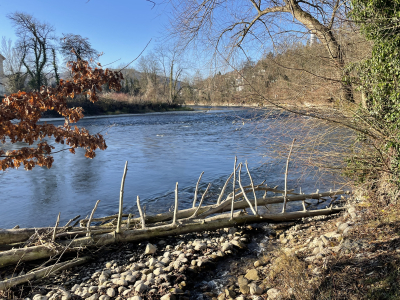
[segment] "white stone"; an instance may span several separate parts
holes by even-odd
[[[88,298],[86,299],[89,300],[98,300],[99,298],[99,294],[96,293],[92,295]]]
[[[136,286],[135,291],[141,293],[145,292],[148,288],[148,286],[146,284],[142,283],[140,283],[140,284]]]
[[[199,251],[204,250],[208,247],[207,246],[205,243],[197,243],[195,247],[195,250]]]
[[[278,289],[274,288],[272,288],[267,291],[268,297],[269,300],[276,300],[281,299],[281,293]]]
[[[74,293],[79,287],[80,289],[80,285],[79,284],[75,284],[71,289],[72,290],[70,291]]]
[[[114,289],[115,288],[108,288],[106,292],[106,294],[110,297],[114,297],[116,293]]]
[[[145,250],[145,254],[153,254],[157,251],[157,247],[149,243],[149,245],[148,243]]]

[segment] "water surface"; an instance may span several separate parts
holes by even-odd
[[[200,187],[200,196],[210,181],[213,185],[206,202],[214,201],[226,179],[232,171],[235,155],[242,163],[247,159],[255,184],[264,180],[271,185],[283,185],[284,162],[275,162],[269,154],[271,144],[266,144],[268,137],[268,123],[285,116],[278,112],[269,115],[268,119],[260,123],[260,119],[266,112],[249,109],[219,109],[200,112],[176,112],[121,116],[109,118],[105,117],[90,118],[81,120],[78,125],[88,128],[92,133],[100,132],[104,135],[108,148],[104,151],[97,151],[94,160],[84,158],[84,151],[80,149],[74,155],[66,151],[55,154],[53,167],[50,169],[37,167],[30,171],[10,169],[0,174],[0,228],[11,228],[17,225],[24,227],[53,226],[58,213],[61,212],[61,225],[80,213],[84,217],[90,213],[96,201],[101,200],[94,217],[104,216],[116,213],[118,209],[119,192],[125,161],[128,161],[128,172],[126,177],[124,199],[125,212],[132,212],[136,215],[136,196],[139,195],[147,214],[168,211],[173,205],[175,183],[179,182],[179,208],[188,208],[192,205],[194,188],[201,172],[205,171]],[[298,188],[301,184],[305,192],[330,187],[322,180],[316,180],[310,175],[300,179],[289,176],[289,188]],[[47,121],[61,125],[64,121],[54,120]],[[243,173],[243,182],[248,183],[248,177]],[[281,142],[291,143],[282,136]]]

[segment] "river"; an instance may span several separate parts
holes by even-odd
[[[272,154],[273,142],[269,139],[268,124],[278,119],[288,117],[280,112],[269,112],[269,118],[263,120],[264,110],[226,108],[191,112],[173,112],[138,115],[87,118],[80,121],[77,125],[86,127],[91,133],[100,132],[104,135],[108,148],[104,151],[97,150],[95,159],[84,158],[84,151],[80,148],[75,155],[65,151],[53,155],[55,160],[51,169],[37,167],[30,171],[11,169],[0,173],[0,228],[27,227],[54,226],[58,213],[61,212],[61,226],[79,213],[83,218],[90,213],[97,199],[101,201],[94,217],[99,217],[114,214],[118,211],[119,192],[125,161],[128,161],[128,170],[125,183],[124,204],[124,212],[133,212],[137,217],[136,198],[138,194],[147,214],[165,212],[173,207],[175,182],[179,182],[179,209],[191,207],[195,185],[201,172],[205,171],[200,186],[200,196],[210,181],[212,186],[206,202],[214,201],[228,176],[232,172],[235,155],[240,163],[247,160],[255,183],[259,183],[265,179],[270,186],[278,185],[283,186],[285,160],[275,160]],[[289,175],[288,187],[297,189],[301,186],[304,192],[313,192],[317,189],[333,188],[330,177],[320,177],[316,181],[315,174],[311,173],[298,179],[300,165],[294,165]],[[290,144],[290,140],[283,135],[281,141],[276,141],[276,148],[282,142]],[[63,121],[52,119],[47,122],[61,125]],[[242,175],[244,183],[248,182],[247,176],[243,171]]]

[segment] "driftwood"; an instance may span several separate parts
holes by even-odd
[[[45,228],[14,229],[0,230],[0,244],[11,244],[23,242],[27,240],[36,233],[41,234],[50,234],[55,229],[52,227],[43,227]],[[221,212],[225,212],[230,210],[231,199],[229,198],[219,205],[215,204],[215,205],[202,206],[198,211],[198,218],[203,218],[209,215]],[[307,199],[318,199],[324,197],[340,195],[346,193],[342,190],[315,194],[289,195],[287,197],[287,202],[300,201]],[[57,231],[56,238],[78,235],[86,235],[87,231],[87,228],[77,227],[70,227],[68,228],[58,228]],[[173,212],[169,212],[150,216],[144,216],[145,224],[151,224],[172,220],[173,216]],[[284,201],[284,196],[276,196],[274,197],[268,197],[258,198],[258,206],[280,203]],[[193,215],[197,208],[189,208],[177,212],[177,219],[181,219],[188,218]],[[113,231],[116,229],[99,226],[91,226],[91,233],[94,235]],[[248,207],[248,204],[245,200],[234,202],[234,209],[236,210]],[[133,218],[131,221],[131,225],[141,223],[141,218]],[[92,219],[93,223],[96,219]]]
[[[257,214],[252,205],[252,204],[248,198],[244,189],[241,183],[241,174],[242,164],[240,164],[238,176],[238,182],[243,194],[243,195],[254,215],[258,215]]]
[[[89,236],[90,238],[91,234],[90,227],[91,223],[94,213],[95,212],[100,201],[101,200],[97,200],[93,209],[89,218],[89,220],[87,224],[87,236]]]
[[[143,212],[141,208],[140,202],[140,198],[141,197],[137,196],[137,204],[140,217],[142,226],[142,229],[145,229],[146,228],[146,224],[145,219]],[[129,226],[128,227],[129,229]]]
[[[171,212],[166,214],[162,214],[166,216],[165,219],[160,219],[160,215],[150,216],[146,216],[146,222],[152,223],[165,221],[172,219],[173,213]],[[285,190],[280,190],[263,185],[264,181],[260,184],[255,186],[255,191],[262,191],[271,192],[279,194],[283,194]],[[93,218],[91,222],[103,222],[111,220],[118,218],[118,214],[113,215],[99,218]],[[242,193],[240,188],[236,189],[235,188],[235,192],[240,192],[235,195],[235,199],[239,199],[239,198],[243,197],[243,193]],[[88,219],[83,219],[79,221],[81,227],[86,227]],[[250,194],[253,190],[246,190],[247,189],[251,188],[251,186],[244,186],[245,191]],[[286,194],[294,195],[298,195],[297,193],[293,193],[293,190],[288,190]],[[233,193],[230,193],[225,200],[231,200]],[[129,214],[122,214],[122,218],[127,218]],[[141,219],[137,218],[132,220],[138,223]],[[342,195],[345,192],[341,191]],[[263,205],[262,203],[258,205]],[[1,244],[1,237],[0,242]],[[179,218],[179,212],[178,216]]]
[[[254,185],[251,175],[249,170],[247,160],[245,163],[246,168],[250,181],[254,197],[255,203],[255,210],[256,214],[258,213],[258,209],[257,198]]]
[[[197,220],[195,221],[187,220],[178,225],[171,224],[144,229],[134,230],[127,230],[118,235],[111,233],[95,235],[91,238],[86,237],[77,239],[71,245],[75,247],[94,246],[98,246],[110,244],[118,242],[125,242],[142,241],[147,239],[167,236],[184,234],[194,232],[214,230],[221,228],[230,227],[243,224],[250,223],[265,222],[269,223],[282,222],[320,215],[327,215],[337,213],[345,209],[346,208],[330,208],[318,210],[289,212],[282,214],[245,215],[238,212],[231,221],[230,217],[230,213],[218,215],[204,220]],[[66,244],[66,241],[62,241],[61,244]]]
[[[235,173],[231,173],[231,174],[226,181],[223,187],[217,200],[217,204],[220,204],[221,201],[227,186],[230,180],[234,174]]]
[[[167,229],[168,235],[177,234],[181,234],[194,231],[208,230],[212,230],[223,227],[237,225],[247,222],[280,222],[310,216],[335,213],[342,209],[331,209],[308,211],[295,212],[280,214],[268,214],[260,216],[240,216],[239,219],[235,217],[231,220],[229,215],[219,215],[205,219],[212,207],[220,212],[229,211],[230,200],[227,200],[219,205],[208,206],[199,208],[182,210],[176,215],[176,224],[171,224],[146,228],[137,230],[126,230],[116,235],[113,228],[92,227],[91,232],[91,237],[77,238],[74,241],[68,240],[59,241],[58,243],[65,246],[69,245],[70,249],[67,251],[74,251],[75,247],[94,245],[98,246],[113,240],[118,241],[133,241],[145,239],[146,236],[151,237],[157,237],[159,232],[160,236],[164,236],[163,232]],[[43,245],[17,249],[13,249],[8,251],[0,252],[0,267],[17,263],[20,261],[28,261],[45,258],[58,254],[57,247],[50,243]],[[286,197],[288,201],[297,201],[305,199],[318,199],[322,197],[331,196],[344,193],[341,191],[333,192],[304,195],[295,195]],[[283,196],[278,197],[262,198],[258,199],[258,204],[263,205],[283,202]],[[62,236],[68,236],[86,235],[87,230],[80,228],[81,231],[75,230],[62,233]],[[207,215],[197,215],[197,221],[187,222],[187,220],[177,220],[189,218],[198,209],[199,212],[207,212]],[[249,206],[247,201],[234,202],[234,209],[242,209]],[[160,218],[165,220],[165,215]],[[229,222],[223,219],[228,218]],[[105,239],[106,242],[101,242]]]
[[[126,161],[126,162],[122,179],[120,191],[119,208],[118,219],[117,224],[116,233],[120,233],[121,229],[121,225],[123,210],[123,203],[124,185],[127,171],[128,161]]]
[[[296,140],[297,139],[293,139],[288,156],[286,163],[285,177],[284,188],[284,200],[283,204],[282,213],[284,213],[286,212],[287,194],[287,182],[288,172],[290,157],[293,149],[294,143]]]
[[[0,267],[4,267],[4,266],[16,264],[23,261],[29,261],[46,258],[56,255],[58,252],[52,243],[47,243],[49,244],[39,246],[35,246],[23,248],[19,248],[6,251],[0,252]]]
[[[83,258],[78,258],[68,261],[60,263],[32,272],[30,272],[24,275],[11,278],[0,282],[0,290],[5,290],[16,285],[28,282],[33,280],[42,278],[48,276],[53,273],[66,269],[74,267],[85,263],[89,261],[91,257],[81,257]]]
[[[196,184],[193,208],[179,210],[178,191],[178,181],[175,188],[175,203],[173,211],[147,217],[142,210],[139,196],[137,196],[137,204],[139,212],[139,218],[132,218],[132,214],[123,214],[123,194],[128,162],[126,162],[121,184],[118,215],[100,218],[92,218],[100,201],[98,200],[88,219],[78,220],[74,225],[70,226],[79,216],[72,219],[63,227],[59,227],[59,214],[54,228],[48,227],[43,228],[0,230],[0,245],[6,245],[2,248],[13,249],[0,252],[0,268],[5,266],[18,264],[22,262],[58,256],[58,260],[55,265],[21,276],[0,282],[0,290],[37,278],[43,277],[54,271],[73,266],[85,262],[87,258],[78,259],[70,262],[58,263],[64,253],[76,251],[89,246],[102,246],[118,242],[131,242],[147,240],[154,238],[229,227],[247,223],[262,222],[274,223],[279,222],[285,222],[311,216],[324,215],[340,212],[345,208],[333,208],[310,210],[305,210],[305,199],[316,199],[326,201],[325,197],[334,197],[345,193],[341,191],[332,191],[325,193],[301,194],[297,194],[287,188],[287,169],[285,176],[285,186],[284,190],[269,187],[263,183],[254,185],[247,163],[245,164],[251,185],[243,186],[241,180],[241,171],[243,164],[238,165],[236,156],[233,172],[226,181],[215,204],[203,206],[204,199],[210,188],[211,182],[203,194],[198,206],[196,207],[198,188],[204,171],[200,176]],[[258,206],[279,203],[284,203],[284,211],[287,203],[291,201],[303,201],[303,211],[275,213],[258,215]],[[226,188],[233,175],[232,191],[222,200]],[[241,211],[235,213],[234,210],[242,210],[248,207],[252,210],[253,215],[249,215]],[[93,222],[106,222],[113,219],[112,223],[91,226]],[[265,191],[264,197],[258,198],[255,191]],[[272,192],[283,196],[267,197],[267,192]],[[249,199],[247,193],[252,193],[255,199]],[[239,188],[234,188],[237,180]],[[81,227],[74,227],[79,222]],[[238,180],[235,179],[238,170]],[[122,219],[127,217],[127,221]],[[127,226],[122,226],[123,222]]]
[[[192,207],[195,208],[197,200],[198,189],[200,181],[204,173],[204,170],[200,175],[195,188],[194,197],[193,203]]]
[[[236,191],[235,190],[236,174],[237,166],[236,168],[237,160],[237,156],[235,156],[234,167],[234,172],[233,170],[234,175],[233,182],[233,189],[231,203],[231,214],[230,218],[231,220],[233,219],[234,205],[235,199],[235,195]]]

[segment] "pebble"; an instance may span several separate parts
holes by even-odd
[[[261,295],[263,293],[263,289],[259,286],[253,283],[249,285],[250,289],[250,291],[249,289],[251,295]]]
[[[245,276],[248,280],[259,280],[259,278],[258,273],[256,269],[252,269],[248,270]]]
[[[148,286],[146,285],[147,284],[142,283],[138,284],[135,288],[135,291],[141,293],[145,292],[148,288]]]
[[[145,254],[153,254],[157,251],[157,247],[149,243],[146,245]]]
[[[115,292],[114,288],[108,288],[106,292],[106,294],[110,297],[114,297],[116,293]]]
[[[176,298],[176,296],[171,294],[167,294],[163,296],[159,299],[164,300],[175,300]]]
[[[268,299],[271,300],[277,300],[281,298],[281,293],[278,289],[274,288],[272,288],[267,291]]]

